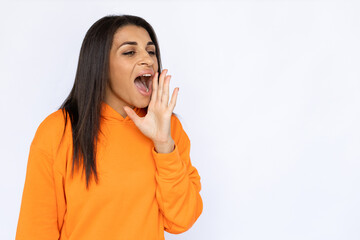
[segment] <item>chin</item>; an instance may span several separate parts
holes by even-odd
[[[150,97],[148,100],[136,102],[138,103],[133,105],[136,106],[138,108],[145,108],[149,105],[150,101]]]

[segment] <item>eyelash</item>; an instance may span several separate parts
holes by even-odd
[[[134,55],[135,51],[131,51],[123,53],[123,55]],[[156,52],[152,51],[147,52],[151,55],[155,55],[155,53]]]

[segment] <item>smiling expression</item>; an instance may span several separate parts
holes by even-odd
[[[152,88],[151,87],[151,81],[158,68],[158,63],[156,55],[156,47],[148,33],[144,28],[132,25],[128,25],[118,29],[114,35],[112,45],[109,56],[109,81],[106,88],[105,99],[104,101],[121,114],[121,115],[126,116],[123,106],[143,108],[149,105]],[[142,75],[141,79],[137,77]],[[145,77],[150,75],[150,77]]]

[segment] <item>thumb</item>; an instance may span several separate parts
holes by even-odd
[[[135,112],[134,110],[127,106],[124,106],[123,108],[131,120],[137,125],[138,125],[140,118]]]

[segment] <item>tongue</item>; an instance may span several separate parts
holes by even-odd
[[[149,91],[147,90],[147,86],[138,78],[137,78],[134,83],[135,83],[136,87],[145,92]]]

